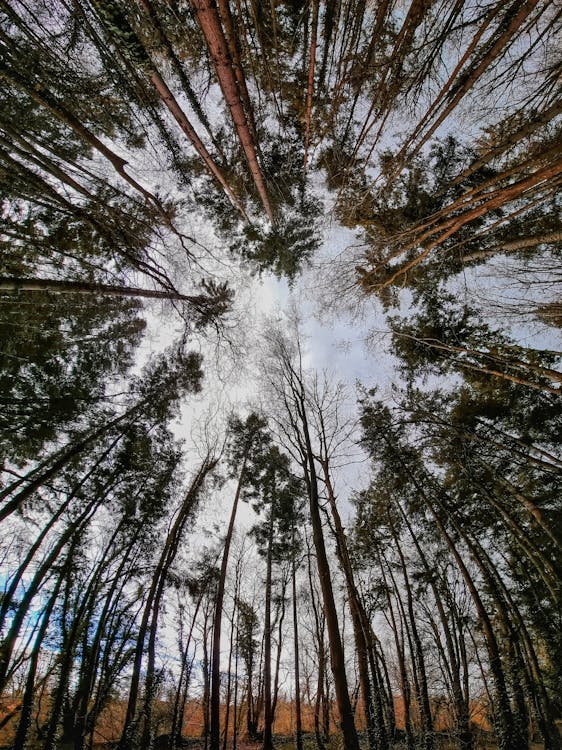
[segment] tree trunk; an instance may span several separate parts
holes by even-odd
[[[65,499],[51,517],[39,534],[15,573],[10,578],[10,583],[3,596],[0,606],[0,633],[3,629],[6,617],[12,604],[21,580],[25,572],[51,530],[76,497],[80,490],[121,439],[121,434],[111,444],[102,455],[80,480],[70,491]]]
[[[50,456],[23,477],[10,484],[0,492],[0,500],[9,497],[16,488],[28,481],[28,485],[18,491],[0,510],[0,522],[16,511],[20,509],[24,501],[29,497],[40,487],[48,482],[61,469],[93,442],[111,429],[140,411],[148,400],[144,399],[120,415],[112,419],[66,446],[56,453],[52,465],[47,464],[54,458]]]
[[[192,108],[201,123],[204,127],[215,148],[220,151],[220,146],[216,141],[213,134],[208,120],[199,102],[188,78],[176,53],[170,41],[166,35],[158,16],[150,0],[140,0],[140,4],[150,20],[152,27],[155,31],[159,41],[166,51],[166,55],[172,64],[173,69],[177,76]]]
[[[89,654],[87,659],[83,657],[83,668],[81,672],[81,678],[76,691],[76,714],[73,731],[74,737],[74,750],[84,750],[86,737],[91,719],[94,714],[94,706],[91,714],[89,707],[93,697],[94,687],[98,673],[102,639],[106,631],[109,616],[127,581],[131,572],[131,566],[130,555],[137,542],[135,537],[129,544],[124,554],[111,586],[106,596],[103,608],[96,626],[94,638],[89,650]],[[128,563],[130,567],[124,575],[123,571]],[[87,629],[84,636],[87,640]]]
[[[84,125],[60,102],[44,87],[40,85],[33,86],[28,84],[26,80],[17,73],[8,69],[5,65],[0,64],[0,77],[5,78],[25,93],[36,102],[51,112],[57,119],[65,124],[94,149],[104,156],[111,164],[117,173],[135,190],[155,206],[162,214],[164,211],[158,198],[144,188],[125,171],[126,161],[108,147]]]
[[[269,510],[270,514],[268,534],[268,544],[266,556],[265,606],[264,621],[264,668],[263,672],[264,692],[264,719],[263,742],[263,750],[273,750],[273,744],[272,732],[273,718],[272,714],[271,669],[272,643],[271,603],[272,595],[272,576],[274,517],[275,510],[271,501]]]
[[[306,175],[310,140],[312,107],[316,56],[318,20],[319,6],[319,0],[312,0],[312,11],[310,53],[309,59],[308,80],[305,115],[305,134],[303,169]]]
[[[314,729],[316,742],[318,750],[325,750],[325,748],[320,729],[320,709],[323,701],[324,691],[325,656],[324,637],[324,622],[321,618],[316,601],[316,594],[314,588],[312,576],[311,550],[309,545],[307,559],[307,568],[310,598],[314,619],[316,648],[317,650],[317,687],[314,704]]]
[[[222,92],[231,114],[233,122],[250,168],[253,180],[269,220],[273,223],[273,214],[261,169],[258,163],[254,140],[247,121],[233,68],[232,61],[216,6],[215,0],[191,0],[192,6],[196,12],[199,23],[206,41]]]
[[[400,687],[402,696],[404,712],[404,723],[406,739],[406,743],[408,750],[413,750],[414,746],[414,742],[411,725],[410,692],[410,684],[408,678],[405,661],[403,636],[399,631],[395,616],[389,587],[386,581],[386,576],[384,572],[383,561],[380,553],[377,549],[377,554],[382,578],[385,586],[387,602],[390,618],[390,624],[394,639],[399,670]]]
[[[35,638],[34,644],[29,656],[29,663],[21,705],[21,713],[14,740],[13,750],[25,750],[29,729],[31,725],[36,686],[35,681],[41,650],[47,631],[51,614],[56,603],[60,589],[64,580],[62,569],[55,581],[55,586],[48,600],[41,617],[41,624]],[[67,568],[63,573],[67,574],[70,572]]]
[[[433,736],[433,724],[428,690],[426,670],[422,644],[417,627],[414,609],[414,599],[407,570],[406,562],[400,544],[399,539],[391,519],[389,518],[390,526],[400,560],[406,592],[408,617],[409,617],[414,649],[411,658],[417,662],[417,671],[419,679],[419,708],[421,717],[423,737],[422,746],[429,750],[433,750],[434,745]]]
[[[218,4],[222,20],[230,54],[233,64],[234,71],[250,129],[257,146],[258,142],[257,130],[254,118],[253,110],[243,70],[238,40],[228,0],[218,0]]]
[[[2,691],[9,676],[10,660],[20,634],[23,623],[34,598],[38,593],[44,583],[46,578],[64,547],[71,539],[77,539],[80,533],[86,526],[100,506],[102,499],[97,497],[86,505],[80,516],[68,525],[57,541],[54,547],[49,552],[35,573],[18,605],[9,629],[0,646],[0,692]]]
[[[337,505],[334,491],[330,475],[327,454],[327,442],[324,427],[323,414],[320,418],[324,456],[321,461],[323,472],[323,477],[334,525],[334,534],[336,541],[336,554],[345,577],[347,594],[351,613],[359,675],[359,682],[363,700],[363,707],[366,722],[368,742],[370,750],[385,750],[386,739],[384,729],[380,724],[381,717],[376,710],[369,673],[368,644],[366,626],[367,618],[355,584],[353,571],[348,551],[345,533]]]
[[[281,588],[280,601],[279,606],[281,611],[277,613],[278,621],[278,628],[274,678],[273,679],[273,689],[271,714],[272,728],[274,724],[279,692],[279,682],[281,659],[283,648],[283,626],[286,608],[286,590],[288,581],[286,577],[283,577]]]
[[[169,568],[175,558],[183,529],[197,502],[206,476],[216,466],[217,460],[208,454],[193,479],[166,539],[152,578],[150,587],[146,600],[135,649],[133,668],[125,718],[118,750],[130,750],[135,744],[136,717],[141,675],[141,669],[146,640],[149,639],[149,665],[145,681],[145,702],[144,711],[145,719],[141,729],[143,741],[147,742],[151,730],[150,719],[153,696],[154,672],[154,652],[158,618],[158,612]]]
[[[240,588],[240,566],[237,567],[235,589],[233,599],[232,613],[230,623],[229,653],[228,658],[227,686],[225,704],[225,709],[224,728],[222,744],[222,750],[227,750],[229,729],[231,703],[232,683],[232,661],[235,644],[235,625],[237,609],[237,604]],[[236,721],[236,715],[233,720]]]
[[[313,448],[309,425],[308,411],[310,407],[302,371],[302,354],[298,348],[298,360],[295,364],[296,355],[289,350],[283,338],[279,337],[274,342],[274,351],[282,371],[282,382],[274,387],[281,388],[281,393],[287,412],[290,428],[299,450],[299,455],[309,502],[309,512],[319,578],[328,633],[331,667],[334,680],[335,693],[345,750],[360,750],[348,688],[344,653],[337,612],[320,511],[320,500],[316,465],[317,457]]]
[[[48,292],[84,295],[104,295],[120,297],[135,297],[151,299],[160,299],[187,302],[196,309],[202,305],[209,302],[210,298],[205,295],[185,295],[175,291],[151,290],[133,287],[128,287],[91,282],[54,279],[34,278],[0,277],[0,292]]]
[[[197,600],[194,613],[185,645],[182,649],[182,657],[179,680],[174,703],[170,735],[170,750],[175,750],[181,744],[182,736],[185,707],[187,700],[187,695],[193,662],[189,663],[189,650],[191,643],[196,620],[206,592],[206,587],[203,587]]]
[[[250,444],[248,444],[243,459],[235,494],[228,528],[225,540],[217,589],[213,629],[213,638],[211,672],[210,721],[210,750],[220,750],[220,651],[223,602],[229,555],[234,528],[238,505],[245,477],[245,470]]]
[[[396,502],[396,506],[399,510],[416,548],[418,555],[427,574],[434,597],[445,637],[449,669],[457,727],[461,750],[471,750],[473,742],[469,718],[469,702],[468,691],[464,694],[461,686],[459,662],[456,654],[452,636],[441,595],[435,581],[425,554],[400,503]]]
[[[295,738],[296,746],[296,750],[303,750],[303,737],[301,703],[300,674],[299,657],[299,636],[297,606],[296,571],[296,562],[294,554],[293,556],[291,570],[291,579],[293,606],[292,610],[293,618],[293,633],[294,655],[295,707],[296,727]],[[294,528],[293,530],[293,542],[294,540]]]
[[[157,71],[153,69],[149,74],[150,80],[161,99],[183,131],[203,161],[210,173],[215,177],[243,218],[248,221],[247,215],[241,203],[229,185],[219,167],[211,156],[165,82]]]
[[[472,578],[456,546],[447,531],[440,516],[426,498],[427,505],[432,515],[446,544],[454,558],[474,602],[482,628],[488,653],[490,666],[494,680],[497,703],[496,718],[500,743],[506,750],[522,750],[513,734],[514,724],[505,682],[505,677],[498,645],[491,621]]]
[[[309,497],[309,508],[319,577],[323,599],[329,642],[331,664],[345,750],[360,750],[348,689],[344,655],[335,602],[319,507],[319,496],[315,460],[310,437],[304,397],[297,393],[305,450],[303,455],[306,485]]]

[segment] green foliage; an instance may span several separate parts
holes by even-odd
[[[110,34],[114,37],[121,52],[126,54],[134,64],[142,68],[150,68],[150,60],[142,43],[133,29],[127,17],[125,9],[118,0],[112,0],[100,2],[94,0],[94,5],[96,10]]]
[[[290,560],[297,554],[298,544],[298,535],[295,530],[303,520],[302,507],[304,492],[302,480],[291,472],[290,459],[274,445],[269,448],[261,457],[260,462],[261,471],[255,499],[253,505],[255,511],[263,515],[263,519],[252,528],[252,533],[256,540],[261,555],[266,556],[269,550],[274,561]]]
[[[0,448],[4,457],[20,465],[39,456],[46,445],[59,439],[62,432],[76,424],[85,413],[111,398],[110,386],[124,376],[131,364],[145,324],[138,316],[139,306],[136,302],[94,297],[77,299],[72,295],[57,295],[34,292],[34,296],[0,295],[0,397],[2,405],[0,420]]]
[[[554,383],[560,380],[554,368],[559,360],[558,352],[525,347],[481,320],[478,314],[465,303],[461,303],[454,295],[434,290],[424,296],[423,304],[415,315],[410,312],[407,318],[395,316],[389,318],[394,350],[403,363],[402,372],[410,381],[421,375],[441,375],[457,372],[468,382],[482,388],[504,390],[508,409],[511,399],[507,394],[510,390],[515,391],[521,386],[547,392],[555,392]]]
[[[237,599],[237,606],[239,615],[238,636],[238,649],[244,663],[248,677],[251,679],[253,674],[258,645],[257,637],[259,620],[258,615],[254,607],[249,603],[241,599]]]
[[[553,686],[559,678],[559,582],[562,571],[559,532],[562,515],[559,474],[542,451],[556,451],[555,433],[559,432],[560,408],[555,397],[496,380],[494,389],[468,383],[445,394],[435,391],[427,394],[415,389],[398,395],[397,405],[391,408],[378,399],[375,391],[364,393],[361,399],[362,445],[371,456],[375,473],[369,489],[356,496],[357,515],[354,525],[355,555],[362,566],[368,565],[373,552],[372,540],[385,546],[389,521],[398,530],[404,524],[396,510],[400,503],[430,559],[446,566],[447,555],[435,537],[434,513],[438,512],[459,545],[463,544],[460,533],[478,541],[498,557],[497,568],[524,617],[524,622],[546,653],[545,667]],[[493,593],[485,590],[481,594],[494,609]],[[542,419],[532,417],[536,408]],[[554,410],[550,420],[548,410]]]
[[[186,336],[201,337],[232,304],[233,289],[218,275],[229,259],[214,247],[211,258],[189,229],[208,219],[224,249],[253,273],[270,273],[294,283],[322,242],[326,210],[315,194],[324,176],[336,221],[360,232],[366,255],[357,269],[359,286],[389,307],[413,295],[413,308],[390,318],[391,344],[407,388],[394,387],[394,404],[366,391],[360,403],[362,446],[371,458],[372,481],[355,496],[356,515],[349,534],[357,587],[374,629],[398,616],[396,650],[410,651],[401,687],[420,712],[419,679],[423,664],[404,605],[407,570],[423,627],[423,650],[435,657],[438,690],[456,695],[451,679],[456,667],[468,713],[475,686],[492,685],[490,702],[499,714],[496,658],[482,659],[487,611],[505,679],[508,711],[523,745],[528,725],[539,726],[549,750],[560,747],[548,734],[548,709],[562,694],[560,487],[560,377],[557,353],[525,346],[454,293],[460,273],[491,258],[520,263],[525,292],[536,284],[526,264],[560,258],[559,65],[554,42],[560,19],[549,3],[316,2],[230,3],[234,33],[238,93],[275,217],[267,224],[242,144],[220,93],[214,61],[218,48],[202,35],[194,3],[112,0],[2,2],[0,54],[0,275],[138,287],[138,278],[170,291],[184,274],[196,291],[184,339],[131,374],[145,325],[137,302],[108,296],[0,293],[0,448],[4,481],[0,511],[9,529],[1,552],[9,568],[0,607],[16,651],[0,643],[0,670],[16,676],[9,688],[22,703],[18,750],[36,745],[85,747],[103,707],[122,698],[155,563],[182,489],[182,452],[168,429],[187,395],[202,392],[202,357]],[[252,531],[262,568],[264,555],[284,575],[300,551],[303,484],[270,432],[265,415],[230,419],[225,465],[259,518]],[[151,643],[143,643],[156,692],[161,687],[156,620],[171,608],[171,594],[187,592],[211,612],[218,582],[217,548],[202,552],[189,570],[168,570],[162,577]],[[237,649],[247,671],[249,693],[258,681],[260,610],[236,592]],[[243,208],[233,206],[182,128],[155,73],[161,75]],[[371,677],[389,671],[388,702],[393,705],[397,661],[376,633],[367,633],[372,651]],[[187,697],[191,665],[179,677],[176,710]],[[479,610],[455,550],[459,550],[485,612]],[[538,306],[558,320],[555,293]],[[147,688],[142,713],[149,724],[153,695]],[[445,607],[440,623],[431,608],[439,594]],[[315,612],[319,667],[322,616]],[[317,49],[312,49],[314,10],[318,10]],[[177,655],[161,654],[172,674]],[[147,731],[146,745],[164,744]],[[312,82],[312,113],[308,111],[308,80]]]
[[[274,226],[268,227],[248,226],[244,228],[243,236],[233,244],[231,249],[250,262],[250,268],[254,268],[259,272],[271,271],[279,278],[285,277],[292,282],[311,259],[321,242],[320,229],[316,220],[318,216],[318,207],[314,201],[307,201],[296,211],[289,211],[277,217]]]
[[[256,412],[252,412],[243,420],[235,415],[231,415],[228,421],[228,433],[229,437],[228,450],[228,464],[230,476],[236,478],[244,466],[245,478],[248,486],[244,489],[250,498],[254,485],[260,472],[259,466],[262,452],[271,444],[271,435],[268,429],[267,419]]]

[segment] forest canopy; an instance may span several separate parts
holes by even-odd
[[[269,750],[283,746],[296,750],[562,750],[562,299],[562,151],[562,11],[548,0],[0,0],[0,748],[19,750]]]

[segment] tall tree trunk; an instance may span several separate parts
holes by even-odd
[[[202,644],[203,648],[203,659],[201,665],[203,683],[203,687],[201,701],[202,727],[201,735],[204,743],[204,749],[208,750],[210,735],[210,693],[211,689],[210,678],[210,671],[209,648],[208,642],[209,638],[209,611],[206,611],[203,626]]]
[[[158,198],[143,187],[125,171],[126,161],[107,146],[96,136],[69,110],[59,101],[43,85],[32,85],[16,72],[7,68],[4,64],[0,64],[0,78],[5,78],[35,101],[53,114],[55,118],[62,122],[70,128],[90,146],[101,154],[108,160],[115,170],[129,185],[157,208],[163,214],[165,213]]]
[[[205,478],[216,467],[217,460],[208,453],[191,482],[174,522],[167,536],[152,578],[145,605],[135,649],[133,669],[130,685],[125,719],[119,744],[119,750],[129,750],[134,747],[137,724],[137,703],[138,705],[142,663],[147,637],[149,642],[149,665],[145,681],[145,690],[144,721],[141,729],[143,741],[147,742],[151,729],[150,722],[154,682],[154,651],[158,620],[158,612],[169,569],[175,558],[185,524],[193,511],[198,500]]]
[[[65,580],[66,588],[62,604],[63,640],[60,651],[60,660],[56,686],[51,694],[50,715],[46,726],[44,750],[53,750],[57,747],[66,750],[73,747],[74,716],[72,710],[65,712],[64,706],[81,632],[88,628],[103,581],[103,574],[107,558],[111,553],[113,544],[121,529],[120,524],[112,535],[101,555],[83,595],[77,593],[74,601],[70,602],[73,580],[71,565],[69,569],[70,576]],[[64,622],[66,614],[72,608],[71,626],[67,630]]]
[[[306,175],[307,168],[309,149],[311,130],[311,121],[315,71],[318,23],[319,0],[311,0],[312,6],[311,37],[308,76],[308,81],[305,114],[305,124],[304,155],[303,166],[304,172]]]
[[[321,617],[316,600],[316,595],[313,583],[312,572],[311,550],[307,539],[308,550],[307,559],[307,569],[310,598],[313,613],[315,630],[315,638],[317,654],[317,686],[314,704],[314,712],[313,716],[315,737],[318,750],[326,750],[323,742],[320,723],[320,710],[324,695],[325,652],[324,639],[324,621]]]
[[[202,108],[192,87],[188,77],[185,72],[183,66],[166,34],[151,0],[140,0],[140,4],[150,20],[152,28],[154,29],[160,43],[166,51],[166,55],[172,64],[173,70],[177,76],[192,108],[201,123],[204,127],[215,148],[223,155],[220,150],[220,146],[216,141],[212,132],[209,121]]]
[[[302,356],[297,338],[297,350],[292,352],[281,336],[274,341],[274,351],[282,371],[281,383],[274,386],[280,389],[280,394],[287,410],[287,419],[299,450],[301,463],[309,504],[309,512],[318,573],[328,634],[331,667],[334,680],[335,693],[345,750],[359,750],[359,743],[348,688],[344,653],[337,612],[320,511],[320,498],[317,471],[317,451],[313,449],[308,412],[311,406],[303,376],[302,363]]]
[[[13,743],[13,750],[25,750],[30,726],[32,721],[32,716],[36,687],[36,674],[44,639],[47,633],[50,617],[57,600],[60,589],[65,578],[70,572],[68,563],[72,560],[68,557],[66,562],[67,570],[61,569],[56,579],[54,588],[41,615],[41,624],[35,637],[34,644],[29,656],[29,664],[21,704],[21,710],[20,717]]]
[[[319,496],[314,453],[312,447],[304,397],[298,393],[298,398],[305,450],[303,457],[304,461],[305,478],[309,499],[309,507],[318,571],[322,594],[328,632],[331,664],[345,750],[360,750],[348,688],[343,648],[334,596],[319,507]]]
[[[368,742],[370,750],[384,750],[386,739],[384,729],[379,723],[381,717],[376,712],[369,672],[368,645],[366,626],[367,619],[355,584],[353,571],[348,551],[345,533],[337,505],[329,469],[329,463],[327,458],[323,457],[321,461],[324,482],[334,525],[334,533],[336,541],[336,554],[345,577],[347,594],[351,613],[359,675],[359,683],[361,691],[367,729]],[[327,443],[322,414],[320,417],[323,447],[326,453]]]
[[[129,580],[131,569],[130,555],[137,543],[136,537],[128,544],[107,595],[97,623],[94,636],[87,659],[83,657],[83,668],[76,695],[76,714],[73,731],[74,737],[74,750],[84,750],[88,729],[94,715],[94,707],[90,708],[90,704],[93,698],[95,682],[98,675],[102,639],[107,630],[108,620],[116,601],[122,593],[125,582]],[[125,571],[126,564],[130,567]],[[87,630],[84,637],[87,638]]]
[[[421,640],[417,626],[414,610],[414,599],[408,574],[407,567],[398,536],[391,518],[388,519],[397,552],[399,556],[406,593],[408,614],[414,647],[412,657],[417,663],[417,671],[419,679],[419,707],[423,733],[422,746],[429,750],[433,750],[434,745],[433,736],[433,724],[429,697],[425,662]]]
[[[189,663],[189,650],[192,642],[193,632],[198,614],[207,590],[206,587],[202,587],[196,603],[195,609],[187,638],[182,650],[180,674],[175,698],[171,724],[170,739],[170,750],[175,750],[181,744],[183,729],[184,714],[193,662]]]
[[[220,650],[223,603],[229,555],[240,496],[243,488],[247,458],[251,443],[249,442],[243,457],[226,536],[217,588],[213,630],[213,638],[211,672],[210,721],[210,750],[220,750]]]
[[[215,177],[243,218],[248,221],[247,215],[244,208],[228,183],[221,170],[212,157],[203,143],[167,85],[158,72],[154,69],[149,72],[150,80],[164,104],[168,109],[199,155],[210,173]]]
[[[273,558],[274,508],[272,501],[269,509],[270,513],[268,533],[268,543],[266,557],[265,606],[264,619],[264,667],[263,671],[264,693],[264,719],[263,742],[263,750],[272,750],[273,746],[272,729],[273,728],[271,671],[272,641],[271,605],[272,593],[272,570]]]
[[[523,733],[528,730],[523,724],[523,719],[527,714],[524,696],[521,691],[522,685],[521,676],[523,676],[530,697],[534,701],[545,746],[554,750],[559,750],[562,744],[560,736],[555,724],[553,708],[544,684],[541,668],[527,626],[515,601],[508,587],[501,577],[488,553],[474,535],[463,532],[463,537],[470,551],[472,558],[482,573],[492,595],[510,647],[510,659],[514,667],[513,692],[516,697],[516,709],[521,717],[518,722]]]
[[[182,302],[186,303],[188,309],[196,315],[207,316],[212,310],[214,301],[212,296],[204,295],[186,295],[175,291],[153,290],[81,281],[82,282],[55,279],[33,278],[0,277],[0,293],[8,291],[19,293],[24,292],[51,292],[59,294],[92,295],[110,296],[132,298],[158,299]],[[217,297],[219,305],[216,309],[218,314],[220,314],[221,303]]]
[[[215,0],[191,0],[192,6],[196,12],[199,23],[208,46],[211,57],[223,95],[231,113],[232,119],[247,160],[253,180],[269,220],[273,223],[274,219],[262,172],[258,163],[254,140],[244,111],[244,107],[240,96],[231,58],[217,9]]]
[[[231,703],[232,683],[232,661],[235,645],[235,625],[237,609],[237,605],[240,589],[240,566],[238,563],[236,574],[235,589],[233,599],[232,613],[230,623],[229,653],[228,660],[227,685],[225,704],[225,709],[224,727],[222,745],[222,750],[227,750],[229,729]],[[236,721],[236,715],[233,720]]]
[[[426,502],[429,509],[434,518],[440,532],[455,561],[468,588],[475,606],[482,627],[489,658],[490,667],[493,677],[496,696],[497,709],[495,715],[500,743],[507,750],[522,750],[513,734],[514,724],[505,681],[505,677],[498,644],[490,618],[472,578],[453,540],[447,531],[440,515],[426,497]]]
[[[239,727],[239,722],[241,718],[238,711],[239,679],[239,646],[240,624],[240,610],[237,606],[236,625],[236,643],[235,658],[234,681],[233,715],[233,720],[232,750],[237,750]]]
[[[119,435],[102,454],[93,465],[68,493],[66,498],[52,515],[37,537],[23,560],[14,574],[10,576],[10,583],[4,593],[0,606],[0,632],[3,630],[6,618],[13,604],[22,577],[51,530],[76,498],[82,488],[121,439],[123,435]]]
[[[232,60],[235,74],[247,119],[252,135],[258,148],[257,134],[257,130],[252,106],[241,61],[241,55],[239,47],[239,42],[231,12],[229,0],[218,0],[218,4],[228,46]]]
[[[280,609],[277,614],[277,626],[278,630],[277,635],[277,641],[275,663],[275,671],[273,679],[273,688],[271,716],[272,724],[272,728],[274,725],[279,692],[279,683],[281,659],[283,648],[283,626],[286,608],[286,592],[288,580],[284,575],[281,586],[280,601],[279,605]]]
[[[9,677],[9,670],[11,657],[19,637],[22,626],[33,600],[40,590],[44,583],[48,574],[52,571],[54,564],[67,543],[78,538],[80,534],[87,525],[102,503],[103,498],[97,497],[88,503],[78,518],[68,525],[36,571],[19,603],[9,628],[0,646],[0,692],[2,691]]]
[[[386,580],[381,553],[377,549],[377,555],[382,579],[385,585],[387,604],[390,617],[389,624],[391,628],[395,645],[399,671],[400,687],[402,696],[404,715],[404,724],[406,739],[406,743],[408,750],[413,750],[414,742],[411,725],[410,686],[405,661],[403,637],[400,632],[397,624],[391,597],[390,588]]]
[[[452,636],[441,595],[437,586],[426,556],[412,527],[405,512],[398,501],[394,504],[398,509],[407,527],[419,557],[427,574],[439,615],[445,638],[454,705],[455,709],[455,715],[461,750],[471,750],[473,743],[472,733],[470,729],[469,712],[469,692],[464,693],[461,685],[459,661],[456,654]]]
[[[296,562],[295,555],[293,555],[291,566],[292,603],[293,627],[294,669],[295,714],[296,722],[295,740],[296,744],[296,750],[303,750],[303,733],[301,703],[300,673],[299,656],[299,639],[298,616],[297,598],[296,575]],[[293,547],[294,545],[294,527],[293,529]]]

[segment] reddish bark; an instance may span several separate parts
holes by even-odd
[[[232,119],[247,160],[253,180],[265,210],[271,222],[273,222],[273,214],[266,188],[264,178],[258,162],[254,140],[247,120],[234,71],[232,59],[218,12],[214,0],[192,0],[192,4],[207,44],[208,48],[222,92],[231,114]],[[239,75],[244,75],[240,69]]]
[[[254,139],[257,139],[257,131],[250,99],[242,66],[239,47],[233,20],[228,0],[218,0],[218,4],[226,38],[232,60],[237,83],[244,106],[249,126]]]
[[[161,99],[180,126],[209,170],[221,185],[233,204],[241,214],[245,220],[248,220],[246,213],[240,202],[230,187],[221,171],[209,153],[165,82],[155,69],[150,72],[150,80]]]

